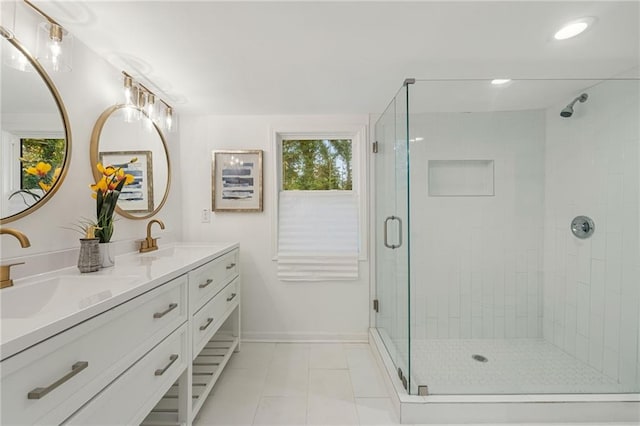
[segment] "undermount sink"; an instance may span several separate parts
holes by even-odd
[[[140,279],[136,276],[122,276],[70,275],[54,277],[37,281],[15,285],[0,291],[0,318],[5,319],[24,319],[42,315],[46,315],[86,308],[112,296],[115,282],[118,288],[131,285]]]

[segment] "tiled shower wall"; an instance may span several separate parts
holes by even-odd
[[[575,105],[575,114],[570,118],[561,118],[558,113],[565,105],[557,105],[546,112],[544,243],[544,337],[565,351],[622,383],[640,383],[640,360],[638,353],[640,314],[639,191],[640,137],[639,82],[609,81],[587,89],[588,102]],[[590,216],[595,222],[595,233],[590,239],[578,240],[569,230],[571,220],[578,215]]]
[[[542,253],[545,111],[519,111],[486,113],[432,113],[411,115],[411,143],[411,256],[412,338],[533,338],[542,336]],[[493,160],[495,196],[428,196],[428,160]]]

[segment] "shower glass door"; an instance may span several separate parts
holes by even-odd
[[[376,327],[396,367],[401,373],[401,380],[407,389],[410,385],[410,374],[409,355],[410,351],[409,330],[409,254],[408,179],[407,90],[406,86],[401,89],[377,123],[375,129],[378,151],[374,156],[376,173],[375,180],[375,196],[376,204],[375,213],[376,249],[376,298],[378,302],[378,311],[376,315]]]

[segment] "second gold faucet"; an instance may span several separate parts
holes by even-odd
[[[154,219],[148,222],[147,229],[147,235],[145,239],[141,241],[139,252],[144,253],[156,250],[158,249],[157,242],[157,238],[152,238],[151,233],[151,227],[153,223],[158,223],[161,229],[165,230],[165,226],[162,220]]]
[[[10,277],[10,268],[13,266],[24,264],[24,262],[18,262],[2,265],[0,265],[0,288],[4,288],[13,286],[13,281]],[[21,232],[14,229],[8,228],[0,228],[0,235],[5,234],[10,235],[16,238],[19,242],[22,248],[30,247],[30,242],[27,236]]]

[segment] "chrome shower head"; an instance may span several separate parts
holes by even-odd
[[[560,116],[566,118],[570,117],[573,115],[574,111],[573,107],[576,102],[584,103],[588,98],[588,94],[586,93],[582,93],[581,95],[577,97],[561,111]]]

